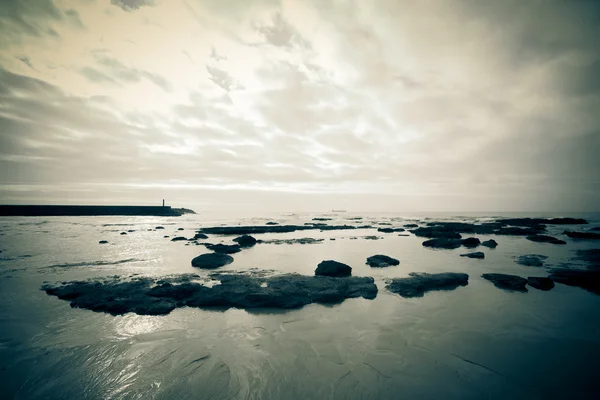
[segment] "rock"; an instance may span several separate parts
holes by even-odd
[[[131,230],[126,231],[129,233],[135,232],[135,230],[131,229]]]
[[[238,243],[240,247],[245,248],[254,246],[257,242],[257,240],[253,237],[249,235],[242,235],[232,240],[237,243]]]
[[[404,227],[405,228],[418,228],[418,224],[410,223],[409,224],[405,224]]]
[[[580,232],[568,231],[564,231],[564,234],[569,237],[575,239],[599,240],[600,240],[600,233],[588,232]]]
[[[155,230],[159,230],[166,229],[162,226],[157,226],[156,225]]]
[[[176,230],[181,231],[185,230],[183,229],[185,228],[181,228],[181,227]]]
[[[544,255],[531,254],[529,255],[525,255],[518,257],[518,258],[515,262],[521,265],[527,266],[540,267],[544,265],[544,261],[548,257]]]
[[[545,218],[512,218],[508,219],[502,219],[496,221],[505,225],[522,226],[530,226],[544,224],[557,225],[580,224],[585,224],[589,223],[584,219],[578,218],[553,218],[549,219]]]
[[[460,286],[466,286],[468,283],[468,275],[463,273],[438,273],[434,274],[422,273],[413,273],[409,273],[409,278],[396,278],[391,280],[386,286],[388,290],[401,296],[406,298],[415,297],[423,297],[424,293],[431,291],[448,290],[453,290]]]
[[[311,238],[297,238],[293,239],[278,239],[262,240],[258,241],[259,243],[274,244],[278,245],[283,244],[316,244],[321,243],[325,240],[323,239]]]
[[[331,218],[326,218],[316,217],[311,219],[314,221],[330,221],[333,219]]]
[[[577,254],[576,259],[582,261],[586,262],[590,268],[596,268],[600,269],[600,249],[584,249],[580,250],[577,250]]]
[[[539,290],[547,291],[552,289],[555,286],[553,280],[547,277],[528,277],[527,280],[528,285],[535,288]]]
[[[277,222],[270,221],[265,223],[267,224],[265,225],[278,225],[278,224]]]
[[[568,269],[557,269],[552,272],[549,277],[551,279],[555,282],[571,286],[579,287],[592,293],[600,295],[600,270],[580,270]]]
[[[539,227],[529,227],[525,228],[517,227],[504,227],[497,229],[490,233],[498,235],[522,236],[533,235],[537,235],[540,231],[544,230]]]
[[[193,281],[201,277],[192,275],[165,278],[158,280],[151,278],[135,278],[131,280],[122,280],[118,277],[96,281],[84,281],[66,282],[57,286],[46,284],[41,287],[48,294],[69,301],[72,307],[82,308],[117,315],[133,312],[142,315],[165,315],[177,307],[226,308],[234,307],[242,309],[267,308],[290,309],[298,308],[311,303],[331,304],[341,302],[348,298],[362,297],[366,299],[374,299],[377,294],[377,287],[371,277],[349,277],[342,279],[324,276],[305,276],[292,274],[269,277],[234,273],[222,274],[217,273],[209,275],[212,280],[220,280],[220,284],[209,287]]]
[[[241,246],[238,244],[233,245],[219,244],[206,244],[206,247],[210,250],[214,251],[216,253],[233,254],[241,251]]]
[[[194,240],[203,239],[207,239],[208,237],[208,236],[202,233],[196,233],[194,237],[193,238]]]
[[[486,241],[485,241],[481,243],[481,245],[489,248],[493,248],[497,247],[498,243],[493,239],[491,239]]]
[[[457,239],[462,238],[461,234],[452,230],[442,227],[431,227],[419,227],[410,231],[417,236],[422,237],[434,238]]]
[[[474,237],[468,237],[470,238],[461,239],[461,244],[466,247],[468,248],[472,248],[476,247],[481,243],[479,239]]]
[[[308,225],[280,225],[258,226],[223,226],[202,228],[200,232],[207,234],[232,235],[236,235],[268,233],[285,233],[303,230],[319,229],[324,230],[338,230],[357,229],[356,227],[347,225],[330,225],[310,224]]]
[[[351,275],[352,268],[345,264],[332,260],[326,260],[319,263],[315,271],[315,275],[335,277],[346,277]]]
[[[188,238],[181,236],[177,236],[179,237],[175,237],[170,240],[174,242],[177,241],[187,241],[188,239]]]
[[[385,233],[402,232],[406,231],[405,230],[404,228],[387,228],[383,227],[385,228],[378,228],[377,231]]]
[[[331,241],[335,241],[337,239],[333,238],[330,238]]]
[[[194,258],[191,263],[193,267],[196,267],[204,269],[214,269],[229,264],[235,260],[230,255],[214,252],[216,253],[211,253],[203,254]]]
[[[127,235],[127,232],[124,232],[124,231],[119,234],[121,235]]]
[[[422,246],[427,247],[433,248],[450,249],[455,249],[461,246],[462,244],[460,239],[438,238],[433,238],[422,243]]]
[[[531,241],[543,243],[560,244],[566,244],[566,242],[562,240],[560,240],[551,236],[545,235],[541,235],[538,234],[534,235],[530,235],[525,238]]]
[[[511,291],[527,292],[526,283],[527,285],[527,279],[518,276],[506,274],[492,273],[482,274],[483,278],[491,282],[498,288],[506,290]]]
[[[594,227],[589,230],[593,231],[600,231],[600,227]]]
[[[482,252],[474,252],[470,253],[467,253],[459,255],[462,257],[465,257],[479,259],[483,259],[485,258],[485,254]]]
[[[371,235],[367,236],[362,237],[367,240],[376,240],[381,239],[377,236]]]
[[[167,235],[164,235],[163,238],[168,238],[171,236]]]
[[[377,255],[371,256],[367,258],[366,263],[371,267],[377,268],[381,268],[391,266],[395,266],[400,264],[400,261],[391,257],[384,255],[379,254]]]
[[[106,240],[101,240],[100,239],[99,244],[107,244],[110,243]]]

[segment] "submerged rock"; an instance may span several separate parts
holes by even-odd
[[[433,238],[422,243],[422,246],[427,247],[433,248],[448,249],[454,249],[459,248],[462,244],[460,239],[440,238]]]
[[[557,269],[552,272],[549,277],[551,279],[555,282],[571,286],[579,287],[595,294],[600,295],[600,270],[578,270],[568,269]]]
[[[525,238],[531,241],[544,243],[559,244],[566,244],[566,242],[564,241],[551,236],[535,234],[536,235],[530,235]]]
[[[177,236],[179,237],[175,237],[170,240],[172,241],[187,241],[188,239],[188,238],[181,236]]]
[[[564,234],[570,238],[579,239],[596,240],[600,240],[600,233],[588,232],[580,232],[568,231],[564,231]]]
[[[491,282],[498,288],[506,290],[511,291],[527,292],[526,283],[527,285],[527,279],[518,276],[506,274],[492,273],[482,274],[483,278]]]
[[[195,267],[205,269],[214,269],[231,263],[235,260],[231,256],[227,254],[220,253],[214,252],[216,253],[209,253],[200,255],[194,258],[191,262],[192,266]]]
[[[481,245],[490,248],[494,248],[498,246],[498,244],[494,239],[490,239],[490,240],[485,241],[481,243]]]
[[[110,243],[106,240],[101,240],[100,239],[99,244],[107,244]]]
[[[319,263],[315,271],[315,275],[327,276],[334,277],[346,277],[351,275],[352,268],[345,264],[332,260],[326,260]]]
[[[395,266],[400,264],[400,261],[394,258],[384,255],[379,254],[377,255],[371,256],[367,258],[366,262],[370,267],[379,268],[391,266]]]
[[[205,246],[210,250],[211,250],[216,253],[233,254],[241,251],[241,246],[238,244],[233,245],[219,244],[206,244]]]
[[[529,266],[540,267],[544,265],[544,261],[548,257],[544,255],[533,254],[529,254],[531,255],[524,255],[517,258],[516,263],[526,266]]]
[[[468,283],[468,275],[463,273],[438,273],[434,274],[422,273],[416,273],[414,272],[409,274],[409,278],[396,278],[391,280],[386,286],[388,290],[401,296],[406,298],[415,297],[422,297],[426,292],[444,290],[453,290],[460,286],[466,286]]]
[[[459,255],[462,257],[465,257],[479,259],[483,259],[485,258],[485,254],[482,252],[474,252],[470,253],[467,253]]]
[[[257,240],[253,237],[249,235],[242,235],[232,240],[235,242],[239,244],[239,246],[245,248],[254,246],[257,242]]]
[[[553,280],[547,277],[528,277],[527,280],[528,285],[535,288],[539,290],[547,291],[552,289],[555,285]]]
[[[220,284],[209,287],[192,281],[196,277],[165,278],[158,281],[151,278],[138,278],[126,282],[117,278],[98,281],[85,281],[67,282],[59,286],[47,285],[41,286],[46,293],[71,302],[72,307],[81,308],[118,315],[133,312],[142,315],[162,315],[167,314],[177,307],[199,307],[203,308],[220,307],[228,308],[233,307],[242,309],[267,308],[294,309],[312,303],[328,304],[341,302],[348,298],[362,297],[366,299],[374,299],[377,294],[377,287],[371,277],[349,277],[342,279],[323,276],[305,276],[292,274],[268,277],[239,274],[216,274],[209,275],[212,280],[220,280]]]
[[[405,230],[404,228],[387,228],[385,227],[381,228],[381,227],[377,229],[377,231],[385,233],[402,232],[406,231]]]

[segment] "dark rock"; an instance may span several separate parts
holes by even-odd
[[[596,268],[600,269],[600,249],[584,249],[580,250],[577,250],[577,254],[576,259],[582,261],[586,262],[590,268]]]
[[[506,225],[519,226],[530,226],[544,224],[558,225],[579,224],[585,224],[589,223],[584,219],[576,218],[553,218],[549,219],[545,218],[512,218],[508,219],[503,219],[496,221]]]
[[[188,238],[181,236],[177,236],[179,237],[175,237],[170,240],[174,242],[177,241],[187,241],[188,239]]]
[[[575,239],[599,240],[600,240],[600,233],[588,232],[580,232],[568,231],[564,231],[564,234],[569,237]]]
[[[237,244],[233,245],[219,244],[206,244],[206,247],[210,250],[214,251],[216,253],[233,254],[241,251],[241,246]]]
[[[486,241],[485,241],[481,243],[481,245],[489,248],[493,248],[497,247],[498,243],[493,239],[491,239]]]
[[[229,264],[235,260],[230,255],[214,252],[216,253],[211,253],[203,254],[194,258],[191,262],[192,266],[204,269],[213,269]]]
[[[377,231],[385,233],[403,232],[406,230],[403,228],[378,228]]]
[[[571,286],[579,287],[592,293],[600,295],[600,270],[580,270],[568,269],[557,269],[552,272],[549,277],[551,279],[555,282]]]
[[[167,235],[164,235],[163,238],[168,238],[171,236]]]
[[[364,236],[364,239],[369,240],[376,240],[381,239],[377,236],[370,235],[368,236]]]
[[[425,247],[435,248],[448,249],[455,249],[462,246],[461,239],[440,238],[434,238],[421,243]]]
[[[135,232],[135,230],[131,229],[131,230],[126,231],[129,233]]]
[[[207,239],[208,237],[208,236],[202,233],[196,233],[194,237],[193,238],[194,240],[203,239]]]
[[[335,277],[346,277],[351,275],[352,268],[345,264],[332,260],[326,260],[319,263],[315,271],[315,275]]]
[[[121,232],[120,235],[127,235],[127,232]]]
[[[283,244],[316,244],[321,243],[325,240],[323,239],[311,238],[297,238],[293,239],[279,239],[259,240],[258,243],[274,244],[278,245]]]
[[[184,229],[185,228],[180,228],[182,227],[178,228],[178,231],[183,231]]]
[[[106,240],[101,240],[100,239],[99,244],[107,244],[110,243]]]
[[[118,315],[132,312],[142,315],[164,315],[178,307],[227,308],[234,307],[242,309],[267,308],[294,309],[312,303],[320,303],[324,304],[339,303],[348,298],[362,297],[366,299],[374,299],[377,294],[377,287],[371,277],[349,277],[342,279],[324,276],[305,276],[292,274],[268,277],[239,274],[216,274],[209,275],[213,280],[220,280],[221,284],[210,287],[191,281],[196,277],[185,276],[177,278],[165,278],[158,281],[151,278],[137,278],[127,282],[116,278],[99,281],[86,281],[66,282],[59,286],[45,285],[41,287],[46,293],[71,302],[72,307],[81,308]]]
[[[331,241],[335,241],[337,239],[333,238],[330,238]]]
[[[253,237],[249,235],[242,235],[232,240],[237,243],[238,243],[240,247],[245,248],[254,246],[257,242],[257,240]]]
[[[461,239],[461,243],[464,247],[471,248],[477,247],[481,243],[479,239],[474,237],[468,237],[470,238]]]
[[[531,241],[543,243],[560,244],[566,244],[566,242],[562,240],[546,235],[541,235],[538,234],[534,235],[530,235],[525,238]]]
[[[351,217],[346,219],[351,220],[356,220],[356,221],[364,219],[361,217]]]
[[[162,226],[157,226],[156,225],[155,230],[157,230],[166,229]]]
[[[343,225],[338,226],[330,225],[332,226],[313,224],[307,225],[280,225],[258,226],[223,226],[202,228],[200,232],[208,234],[233,235],[255,234],[266,233],[285,233],[303,230],[319,229],[324,230],[336,230],[357,229],[353,226]]]
[[[265,225],[278,225],[278,224],[277,222],[270,221],[265,223],[267,224]]]
[[[528,285],[535,288],[539,290],[547,291],[552,289],[555,286],[553,280],[547,277],[528,277],[527,280]]]
[[[409,224],[405,224],[404,227],[405,228],[418,228],[418,224],[410,223]]]
[[[533,227],[524,227],[526,228],[518,227],[503,227],[495,230],[491,233],[498,235],[521,236],[533,235],[537,235],[542,229],[537,228]]]
[[[311,219],[314,221],[330,221],[333,219],[331,218],[326,218],[316,217]]]
[[[395,266],[400,264],[400,261],[391,257],[384,255],[379,254],[377,255],[371,256],[367,258],[366,262],[370,267],[379,268],[391,266]]]
[[[589,230],[593,231],[600,231],[600,227],[594,227]]]
[[[424,293],[431,291],[449,290],[453,290],[460,286],[466,286],[468,283],[468,275],[463,273],[438,273],[434,274],[422,273],[413,273],[409,273],[409,278],[396,278],[391,280],[386,286],[388,290],[401,296],[406,298],[415,297],[423,297]]]
[[[465,257],[479,259],[483,259],[485,258],[485,254],[482,252],[474,252],[470,253],[467,253],[459,255],[462,257]]]
[[[527,279],[518,276],[506,274],[491,273],[487,273],[482,275],[483,278],[491,282],[498,288],[506,290],[511,291],[527,292],[526,283],[527,285]]]
[[[544,265],[544,261],[548,257],[544,255],[531,254],[529,255],[524,255],[519,257],[516,261],[516,263],[526,266],[540,267]]]
[[[421,237],[434,238],[457,239],[462,238],[461,234],[455,231],[441,227],[419,227],[410,231],[417,236]]]

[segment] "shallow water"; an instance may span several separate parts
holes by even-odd
[[[546,254],[548,267],[572,264],[576,249],[600,247],[597,242],[568,240],[566,246],[530,242],[522,237],[477,235],[481,240],[493,238],[500,244],[496,249],[477,248],[486,254],[485,261],[458,257],[468,249],[434,250],[422,247],[423,238],[366,230],[316,231],[255,235],[256,239],[325,238],[318,244],[261,244],[233,255],[235,261],[219,270],[234,271],[256,268],[312,275],[319,261],[333,259],[351,265],[355,276],[373,276],[380,290],[375,300],[351,299],[334,306],[313,304],[298,310],[215,311],[190,308],[176,309],[167,316],[109,315],[70,307],[68,303],[39,290],[44,281],[55,282],[119,275],[159,276],[200,272],[189,264],[192,258],[207,251],[204,247],[171,241],[163,235],[192,237],[198,227],[224,224],[261,225],[268,221],[301,225],[319,214],[260,215],[187,215],[179,218],[115,217],[0,218],[0,380],[3,398],[32,399],[108,398],[281,399],[365,399],[598,398],[600,362],[600,297],[578,288],[558,284],[548,293],[529,288],[527,293],[505,292],[480,277],[482,273],[498,272],[524,276],[547,276],[548,269],[517,265],[513,258],[525,254]],[[469,274],[469,284],[452,291],[428,292],[421,298],[407,299],[385,291],[385,278],[406,276],[411,272],[464,272]],[[460,220],[474,217],[342,213],[325,223],[373,224],[389,222],[396,226],[424,218]],[[374,270],[365,264],[366,257],[380,253],[400,259],[398,266]],[[233,237],[210,236],[208,243],[229,242]],[[549,234],[559,234],[565,227],[549,228]],[[587,216],[596,225],[600,223],[596,215]],[[379,240],[363,239],[368,235],[378,235]],[[165,230],[147,231],[161,224]],[[98,240],[109,240],[109,245],[98,245]],[[363,221],[346,220],[362,215]]]

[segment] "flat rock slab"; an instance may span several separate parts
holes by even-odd
[[[459,256],[464,257],[478,259],[483,259],[485,258],[485,254],[482,252],[473,252],[471,253],[462,254]]]
[[[370,267],[379,268],[391,266],[395,266],[400,264],[400,261],[391,257],[384,255],[379,254],[377,255],[371,256],[367,258],[366,262]]]
[[[315,271],[315,275],[323,276],[338,277],[346,277],[351,275],[352,269],[351,267],[343,263],[338,262],[333,260],[326,260],[319,263]]]
[[[523,255],[518,257],[515,261],[518,264],[526,266],[541,267],[544,265],[544,261],[548,257],[544,255],[532,254],[528,254],[530,255]]]
[[[567,243],[564,241],[551,236],[545,235],[541,235],[538,234],[534,235],[530,235],[525,238],[531,241],[543,243],[557,244],[561,245]]]
[[[506,290],[511,291],[527,292],[526,284],[528,283],[527,279],[515,275],[492,273],[482,275],[483,278],[491,282],[498,288]]]
[[[528,285],[539,290],[546,291],[551,290],[555,286],[554,282],[551,278],[547,277],[528,277],[527,280]]]
[[[396,278],[391,280],[386,286],[388,290],[401,296],[406,298],[415,297],[423,297],[425,293],[430,291],[453,290],[460,286],[466,286],[468,283],[468,275],[463,273],[438,273],[434,274],[422,273],[416,273],[414,272],[409,274],[409,278]]]
[[[71,306],[114,315],[121,315],[131,312],[142,315],[164,315],[179,307],[220,308],[232,308],[249,309],[262,308],[295,309],[311,303],[332,304],[343,302],[346,298],[357,298],[374,299],[377,294],[377,288],[372,277],[359,277],[337,278],[321,276],[307,276],[292,274],[269,277],[247,274],[215,274],[210,275],[211,279],[221,282],[210,287],[193,281],[201,277],[186,276],[157,280],[153,278],[138,278],[127,280],[116,278],[100,280],[66,282],[58,285],[47,284],[41,287],[48,294],[70,302]]]
[[[200,255],[194,258],[191,262],[192,266],[199,268],[206,269],[213,269],[218,268],[231,263],[235,260],[229,254],[218,253],[214,253],[209,253]]]
[[[220,244],[210,244],[210,243],[205,245],[208,249],[216,253],[233,254],[241,251],[241,248],[239,244],[232,245]]]
[[[557,269],[552,272],[549,277],[555,282],[565,284],[565,285],[579,287],[592,293],[600,295],[600,270],[592,269],[594,270],[578,270],[568,269]]]
[[[481,245],[490,248],[495,248],[499,245],[498,244],[494,239],[492,239],[485,241],[481,242]]]

